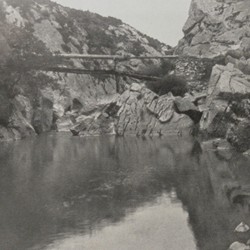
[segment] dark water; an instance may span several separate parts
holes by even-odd
[[[104,137],[100,138],[82,138],[72,137],[66,134],[50,134],[13,143],[0,144],[0,250],[80,250],[84,249],[103,250],[225,250],[234,240],[246,241],[250,235],[237,235],[232,231],[242,221],[250,224],[248,200],[244,200],[239,204],[232,204],[227,191],[237,186],[246,187],[250,184],[249,160],[226,151],[220,153],[202,148],[194,139],[186,138],[149,139]]]

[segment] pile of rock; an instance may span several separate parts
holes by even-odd
[[[126,135],[149,136],[161,136],[173,134],[182,134],[182,132],[189,132],[195,123],[185,112],[192,110],[198,111],[197,107],[191,102],[196,100],[192,100],[187,98],[175,97],[170,93],[162,96],[159,96],[144,86],[144,85],[133,83],[130,88],[120,95],[114,100],[101,109],[100,108],[88,116],[79,116],[71,130],[74,135],[96,135],[107,134]]]

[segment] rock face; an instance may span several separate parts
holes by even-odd
[[[136,84],[133,84],[131,88],[123,93],[117,102],[117,105],[120,106],[120,110],[118,112],[117,126],[116,130],[118,135],[130,134],[139,135],[161,135],[176,134],[188,128],[190,129],[193,125],[193,121],[187,116],[183,114],[178,114],[175,109],[175,103],[174,105],[175,98],[170,94],[159,96],[155,94],[151,91],[146,88]]]
[[[189,13],[189,17],[183,28],[184,36],[177,47],[176,53],[193,56],[214,57],[221,55],[225,55],[229,50],[237,51],[239,57],[244,56],[248,59],[250,55],[250,23],[249,19],[250,13],[250,2],[247,0],[192,0],[192,1]]]
[[[203,85],[207,95],[205,103],[201,109],[203,113],[200,123],[200,129],[203,135],[208,138],[215,137],[225,138],[240,151],[246,151],[250,146],[248,136],[249,113],[250,81],[250,60],[250,2],[247,0],[210,0],[206,1],[202,0],[192,0],[188,19],[183,28],[184,37],[179,43],[176,49],[175,53],[200,58],[221,58],[221,65],[214,65],[208,85]]]
[[[218,65],[214,67],[209,84],[207,94],[207,98],[202,118],[200,122],[200,128],[206,135],[214,137],[221,137],[226,138],[235,146],[240,150],[243,151],[247,150],[249,146],[249,134],[248,130],[249,126],[249,107],[250,85],[250,77],[244,74],[232,64],[228,64],[227,66],[222,66]]]
[[[115,99],[111,99],[109,104],[103,105],[99,104],[99,108],[90,114],[81,116],[76,119],[76,123],[71,128],[71,132],[75,135],[85,136],[91,135],[114,134],[121,136],[125,135],[146,136],[151,136],[180,135],[184,132],[190,132],[191,128],[193,127],[194,123],[190,117],[184,114],[178,113],[175,106],[175,102],[176,98],[170,94],[159,96],[154,93],[142,85],[135,83],[133,83],[129,89]]]

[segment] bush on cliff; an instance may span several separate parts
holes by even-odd
[[[145,48],[141,45],[141,42],[137,41],[133,42],[135,43],[130,43],[130,46],[128,46],[127,50],[129,50],[127,51],[135,56],[141,56],[143,54],[147,52]]]
[[[161,80],[154,82],[147,82],[145,86],[154,92],[159,95],[163,95],[168,93],[170,92],[175,96],[184,96],[188,91],[187,83],[186,83],[185,79],[182,78],[174,75],[165,75]]]

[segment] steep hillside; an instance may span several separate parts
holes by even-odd
[[[126,85],[132,81],[128,78],[117,78],[109,76],[97,76],[56,73],[47,74],[33,70],[42,66],[52,66],[56,64],[65,65],[65,64],[86,69],[111,69],[115,66],[109,61],[88,62],[74,59],[66,62],[52,57],[52,53],[71,53],[133,55],[165,55],[170,48],[162,43],[141,33],[120,20],[110,17],[103,17],[97,14],[66,8],[48,0],[0,0],[0,21],[1,85],[0,101],[1,105],[0,122],[0,139],[20,138],[29,134],[35,134],[50,130],[54,125],[60,130],[71,124],[70,113],[74,111],[89,112],[95,109],[96,105],[100,100],[110,98],[117,93],[117,80],[122,89],[126,89]],[[123,62],[118,65],[119,70],[136,71],[146,64],[149,65],[156,61],[143,62],[134,60],[128,63]],[[33,71],[27,71],[30,67]]]

